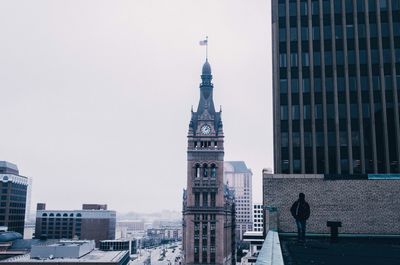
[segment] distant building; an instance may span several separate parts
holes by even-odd
[[[253,206],[253,224],[254,226],[253,231],[260,232],[264,231],[263,230],[264,225],[263,208],[263,204],[261,203],[255,203]]]
[[[104,240],[100,241],[100,245],[99,249],[103,251],[117,251],[128,250],[130,254],[130,255],[135,254],[136,254],[137,250],[137,240],[133,239],[116,239],[114,240]]]
[[[243,234],[247,231],[252,231],[253,227],[252,216],[252,173],[250,169],[246,165],[244,161],[224,161],[224,182],[228,187],[234,191],[235,195],[235,202],[236,224],[236,240],[243,240]]]
[[[35,236],[36,238],[57,239],[71,239],[75,238],[89,240],[95,240],[97,245],[100,240],[115,239],[116,221],[116,211],[104,210],[108,207],[95,207],[84,205],[85,210],[45,210],[45,204],[38,204],[38,208],[36,216]]]
[[[28,178],[20,175],[18,169],[16,165],[9,162],[4,161],[0,161],[0,226],[5,226],[9,229],[7,230],[17,232],[23,235],[24,231],[25,217],[28,183]]]
[[[161,240],[180,240],[182,237],[182,228],[153,228],[147,230],[147,236],[151,237],[152,238],[157,238]]]
[[[46,243],[31,245],[31,253],[19,256],[18,256],[2,261],[2,263],[13,264],[63,264],[67,265],[90,264],[115,265],[125,265],[129,263],[130,260],[129,251],[103,251],[95,249],[95,241],[79,240],[80,241],[63,240],[58,242],[47,244]]]
[[[32,221],[31,218],[31,203],[32,185],[32,178],[28,178],[27,196],[26,202],[25,219],[25,223],[29,222],[27,221]]]

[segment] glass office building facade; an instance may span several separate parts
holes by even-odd
[[[400,134],[399,120],[400,80],[400,0],[272,0],[273,68],[274,133],[275,173],[363,174],[372,173],[400,173]]]

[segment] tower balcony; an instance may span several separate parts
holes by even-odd
[[[193,183],[193,187],[205,187],[203,188],[212,187],[217,187],[217,183],[216,178],[197,178],[199,179],[194,179]]]

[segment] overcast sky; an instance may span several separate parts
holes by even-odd
[[[39,202],[46,202],[49,209],[79,209],[82,203],[105,203],[119,212],[152,212],[164,209],[181,210],[182,190],[186,185],[186,158],[187,136],[191,105],[197,108],[201,68],[205,60],[205,51],[198,41],[209,35],[209,61],[212,68],[215,106],[222,105],[225,140],[225,160],[243,160],[253,171],[253,192],[255,201],[261,201],[262,169],[273,165],[272,144],[272,102],[270,26],[270,0],[200,0],[62,1],[28,1],[2,0],[0,4],[0,77],[1,119],[0,158],[17,164],[21,174],[33,178],[32,208]]]

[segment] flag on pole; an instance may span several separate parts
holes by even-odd
[[[206,40],[202,40],[198,43],[202,46],[208,45],[208,39],[204,39]]]

